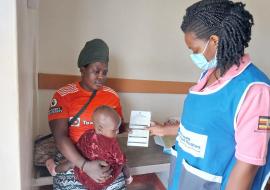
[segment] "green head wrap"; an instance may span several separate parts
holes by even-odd
[[[82,67],[87,65],[93,63],[97,62],[108,63],[109,59],[109,49],[107,45],[103,40],[99,39],[95,39],[87,42],[86,43],[84,47],[81,51],[78,60],[78,67]]]

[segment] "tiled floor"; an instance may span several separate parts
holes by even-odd
[[[128,190],[166,190],[166,189],[163,185],[159,179],[156,175],[157,174],[146,174],[144,175],[134,176],[134,181],[128,186]],[[41,190],[52,190],[52,186],[44,186],[39,189]]]

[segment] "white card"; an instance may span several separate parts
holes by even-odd
[[[149,130],[145,129],[141,130],[142,129],[134,129],[130,131],[128,135],[128,140],[127,145],[129,146],[133,146],[148,147],[149,137]]]
[[[146,129],[147,127],[148,126],[140,125],[129,125],[129,128],[132,129]]]
[[[151,112],[145,111],[131,111],[130,121],[130,125],[135,125],[150,126],[151,118]]]
[[[131,111],[130,122],[129,128],[131,129],[131,130],[128,135],[128,140],[127,145],[130,146],[135,146],[148,147],[149,137],[149,130],[146,128],[150,126],[151,118],[151,112],[145,111]]]

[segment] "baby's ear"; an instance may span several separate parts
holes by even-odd
[[[98,125],[96,126],[95,127],[95,132],[98,134],[102,134],[102,128],[103,130],[102,126]]]

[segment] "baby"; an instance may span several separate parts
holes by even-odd
[[[77,179],[86,187],[92,190],[104,189],[107,186],[114,182],[115,179],[123,172],[125,179],[126,183],[129,184],[131,183],[133,179],[126,164],[126,160],[125,156],[122,152],[116,138],[119,131],[119,127],[121,123],[121,119],[116,111],[110,107],[106,106],[99,106],[94,112],[92,118],[93,118],[94,128],[87,131],[82,135],[76,145],[78,149],[85,158],[89,160],[103,160],[109,164],[112,170],[111,177],[102,183],[97,183],[85,173],[77,167],[74,168],[74,172]],[[57,167],[51,158],[46,164],[48,169],[52,175],[56,175],[58,173],[65,172],[70,169],[74,167],[72,163],[67,160],[62,161]]]

